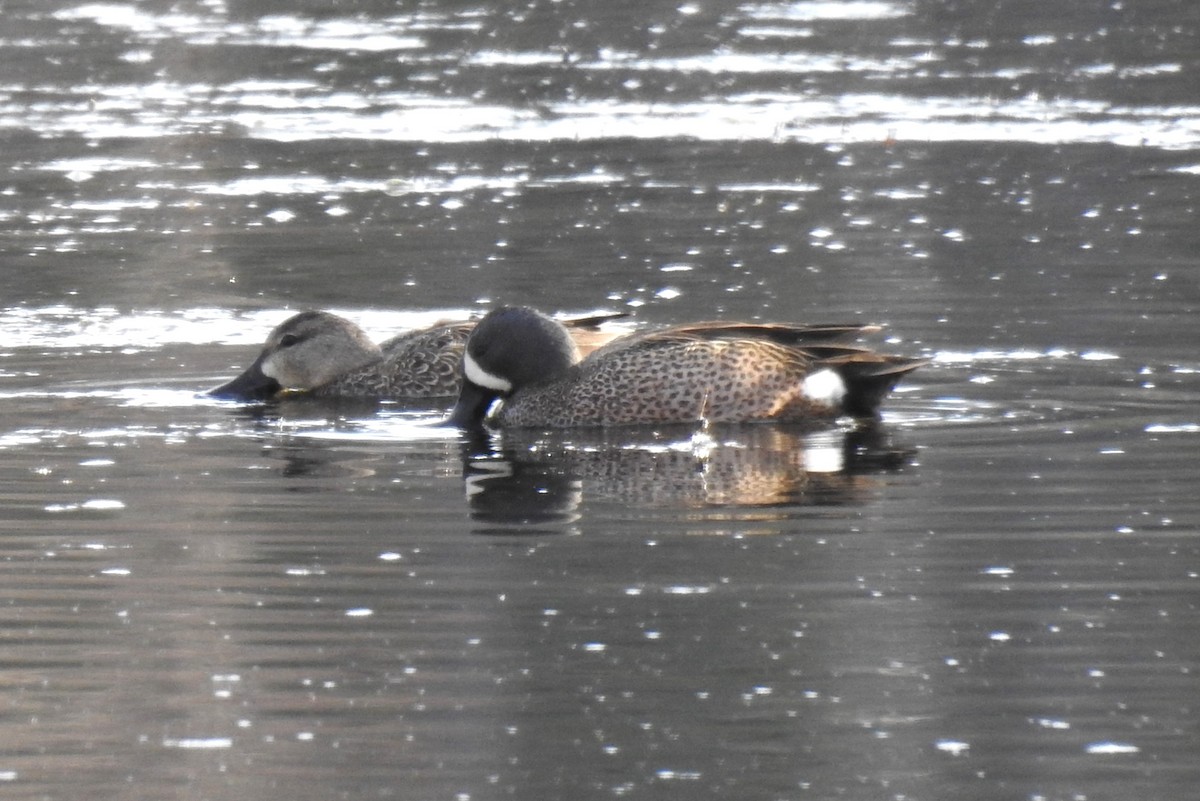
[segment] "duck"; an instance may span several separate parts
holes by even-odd
[[[446,424],[471,431],[485,427],[555,429],[592,426],[773,421],[828,425],[843,417],[878,419],[881,402],[902,378],[928,361],[876,352],[866,347],[839,341],[880,329],[872,325],[817,325],[708,321],[634,333],[614,339],[583,358],[562,324],[528,306],[502,306],[487,313],[471,331],[461,360],[462,388]]]
[[[399,335],[377,344],[354,322],[327,311],[305,310],[285,320],[272,330],[256,359],[240,375],[204,393],[213,398],[245,402],[268,401],[280,395],[302,393],[311,397],[386,400],[454,399],[461,391],[460,366],[463,351],[476,320],[443,322]],[[577,347],[592,349],[613,335],[598,330],[602,323],[627,316],[624,312],[607,312],[564,321],[579,340]]]

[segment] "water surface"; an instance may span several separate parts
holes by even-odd
[[[1184,0],[1131,0],[1103,5],[909,1],[470,4],[191,2],[93,3],[5,2],[0,30],[0,420],[5,714],[0,719],[0,781],[8,798],[544,798],[1181,799],[1196,787],[1199,554],[1195,412],[1200,123],[1195,53],[1200,13]],[[303,307],[332,308],[377,336],[520,301],[554,311],[630,310],[632,327],[711,318],[883,323],[876,345],[931,360],[887,403],[881,432],[750,427],[515,436],[471,443],[433,426],[441,409],[289,403],[253,409],[196,397],[246,364],[272,325]]]

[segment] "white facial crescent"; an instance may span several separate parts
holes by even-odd
[[[506,393],[512,390],[512,384],[505,379],[488,372],[481,367],[470,354],[466,353],[464,357],[463,370],[467,380],[479,386],[502,393]]]

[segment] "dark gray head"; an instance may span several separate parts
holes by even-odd
[[[523,388],[557,379],[579,361],[579,351],[567,331],[560,323],[528,307],[504,306],[489,312],[476,326],[467,343],[462,365],[463,388],[448,423],[462,427],[480,426],[493,400],[511,395]]]

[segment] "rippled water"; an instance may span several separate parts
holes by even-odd
[[[1200,557],[1194,319],[1199,299],[1200,102],[1195,94],[1200,8],[1185,0],[1050,4],[1018,1],[570,2],[118,2],[0,1],[0,475],[4,715],[0,719],[0,785],[6,798],[546,798],[1179,799],[1197,786]],[[503,302],[529,302],[552,311],[629,310],[633,327],[712,317],[885,323],[878,345],[931,359],[890,401],[878,433],[754,427],[516,436],[471,443],[432,426],[441,409],[291,402],[253,409],[196,397],[246,364],[270,327],[301,307],[332,308],[379,337]]]

